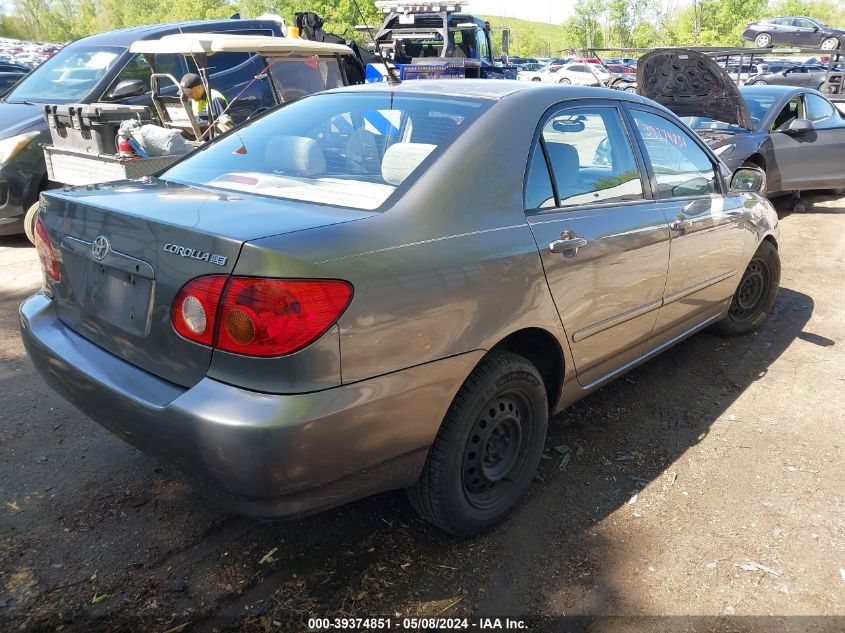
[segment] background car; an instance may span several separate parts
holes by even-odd
[[[13,72],[23,74],[27,74],[31,69],[20,64],[4,62],[0,62],[0,72]]]
[[[834,50],[839,48],[845,39],[845,30],[828,26],[813,18],[798,16],[787,16],[767,19],[748,24],[742,36],[744,40],[753,42],[757,48],[768,48],[774,46],[797,46],[827,50]]]
[[[686,49],[657,51],[646,54],[640,62],[638,80],[645,96],[669,107],[703,138],[727,166],[732,169],[744,165],[754,165],[766,170],[768,195],[819,189],[833,189],[845,186],[845,163],[841,158],[845,140],[845,118],[823,94],[811,89],[782,86],[745,86],[738,88],[721,67],[704,54]],[[672,77],[677,72],[684,73],[684,81],[678,81]]]
[[[586,86],[595,86],[599,85],[599,80],[606,82],[611,79],[611,73],[602,65],[579,62],[567,64],[551,72],[551,77],[553,81],[562,84],[568,84]]]
[[[26,73],[18,72],[12,72],[0,71],[0,97],[24,77]]]
[[[802,64],[797,64],[792,66],[774,70],[762,71],[747,78],[746,83],[750,85],[778,85],[806,87],[818,90],[825,82],[827,74],[827,68],[820,66],[810,66]]]
[[[50,137],[43,111],[44,104],[90,103],[104,101],[150,106],[150,68],[143,56],[129,53],[128,48],[135,40],[155,39],[171,33],[214,32],[261,35],[283,35],[280,23],[273,20],[243,20],[236,19],[141,26],[86,37],[70,44],[26,76],[0,102],[0,235],[23,233],[25,213],[37,202],[39,193],[54,184],[49,182],[41,144],[50,142]],[[216,65],[214,85],[230,99],[251,82],[264,66],[256,56],[226,53],[213,56]],[[197,70],[194,62],[179,55],[157,55],[157,67],[170,72],[178,80],[185,72]],[[271,88],[266,81],[253,82],[239,100],[252,100],[258,107],[273,105]],[[135,94],[117,98],[111,94],[120,82],[136,80],[142,82]]]
[[[755,193],[764,178],[758,169],[741,169],[732,176],[698,137],[665,108],[619,91],[484,80],[420,81],[343,88],[303,98],[221,136],[151,181],[45,192],[37,232],[48,292],[38,292],[20,307],[22,339],[36,368],[58,392],[122,438],[171,465],[213,498],[244,513],[293,517],[394,488],[408,488],[411,502],[424,518],[452,534],[469,536],[491,528],[518,504],[531,484],[543,453],[549,416],[689,335],[711,325],[726,335],[751,332],[768,315],[778,290],[777,216],[769,203]],[[609,161],[597,165],[594,152],[602,137],[610,144]]]

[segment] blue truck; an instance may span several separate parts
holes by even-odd
[[[388,72],[382,59],[396,69],[400,80],[428,78],[499,78],[516,79],[517,67],[494,62],[492,30],[490,23],[462,11],[461,3],[419,0],[379,0],[374,3],[385,15],[384,22],[374,35],[370,50],[373,55],[368,61],[366,75],[367,82],[385,81]],[[505,28],[502,32],[502,55],[507,59],[510,31]],[[369,30],[367,26],[358,29]]]

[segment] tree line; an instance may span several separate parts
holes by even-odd
[[[523,56],[557,56],[573,48],[612,47],[647,47],[685,45],[718,46],[742,46],[741,34],[747,23],[777,15],[806,15],[835,26],[845,25],[845,3],[836,0],[651,0],[578,0],[570,17],[562,24],[548,24],[495,16],[488,18],[496,30],[506,27],[511,29],[511,54]],[[264,13],[280,14],[291,24],[295,11],[311,11],[326,18],[325,29],[347,38],[365,42],[367,36],[354,30],[355,25],[366,22],[377,27],[381,21],[381,14],[372,0],[358,0],[363,17],[352,0],[14,0],[7,8],[10,14],[0,16],[0,36],[34,40],[66,42],[90,34],[139,24],[228,17],[237,12],[244,17],[255,17]]]

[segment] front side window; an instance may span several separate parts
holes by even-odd
[[[815,94],[808,94],[806,98],[806,115],[809,120],[816,121],[827,118],[835,114],[835,111],[832,105],[825,99]]]
[[[597,203],[608,203],[643,199],[644,195],[639,173],[632,149],[617,109],[609,107],[586,107],[563,110],[549,118],[543,128],[540,141],[545,148],[556,189],[558,206],[564,207]],[[532,165],[541,161],[542,153],[536,153]],[[542,200],[542,194],[535,198],[535,209],[547,204],[536,205],[536,200]],[[535,182],[542,182],[540,176],[534,175]],[[527,191],[533,181],[530,173]]]
[[[9,101],[27,101],[37,103],[74,103],[86,98],[126,50],[119,47],[91,47],[70,45],[57,53],[23,79],[5,98]]]
[[[122,81],[136,79],[144,81],[145,91],[150,91],[150,80],[152,69],[144,56],[139,54],[130,60],[124,67],[108,89],[104,92],[105,96]],[[185,71],[181,55],[175,54],[157,54],[154,60],[156,71],[160,73],[172,75],[178,83]],[[164,82],[162,86],[168,86],[169,82]]]
[[[714,167],[706,152],[681,128],[663,117],[635,109],[632,113],[638,131],[641,137],[657,183],[658,197],[662,199],[679,197],[707,195],[718,192]]]
[[[477,47],[477,57],[481,59],[485,59],[489,58],[488,41],[486,32],[482,29],[476,29]]]
[[[386,93],[348,93],[320,94],[297,101],[256,120],[207,145],[163,174],[163,180],[285,199],[363,209],[378,209],[403,184],[413,182],[474,121],[491,105],[486,101],[445,97],[419,97]]]
[[[804,118],[803,100],[801,96],[796,96],[787,103],[780,111],[773,124],[773,130],[777,130],[795,118]]]

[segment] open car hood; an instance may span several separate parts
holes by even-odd
[[[732,79],[713,59],[702,53],[688,49],[673,48],[653,50],[640,58],[637,71],[637,83],[640,94],[661,104],[679,116],[704,116],[751,130],[753,126],[752,119],[746,103]]]

